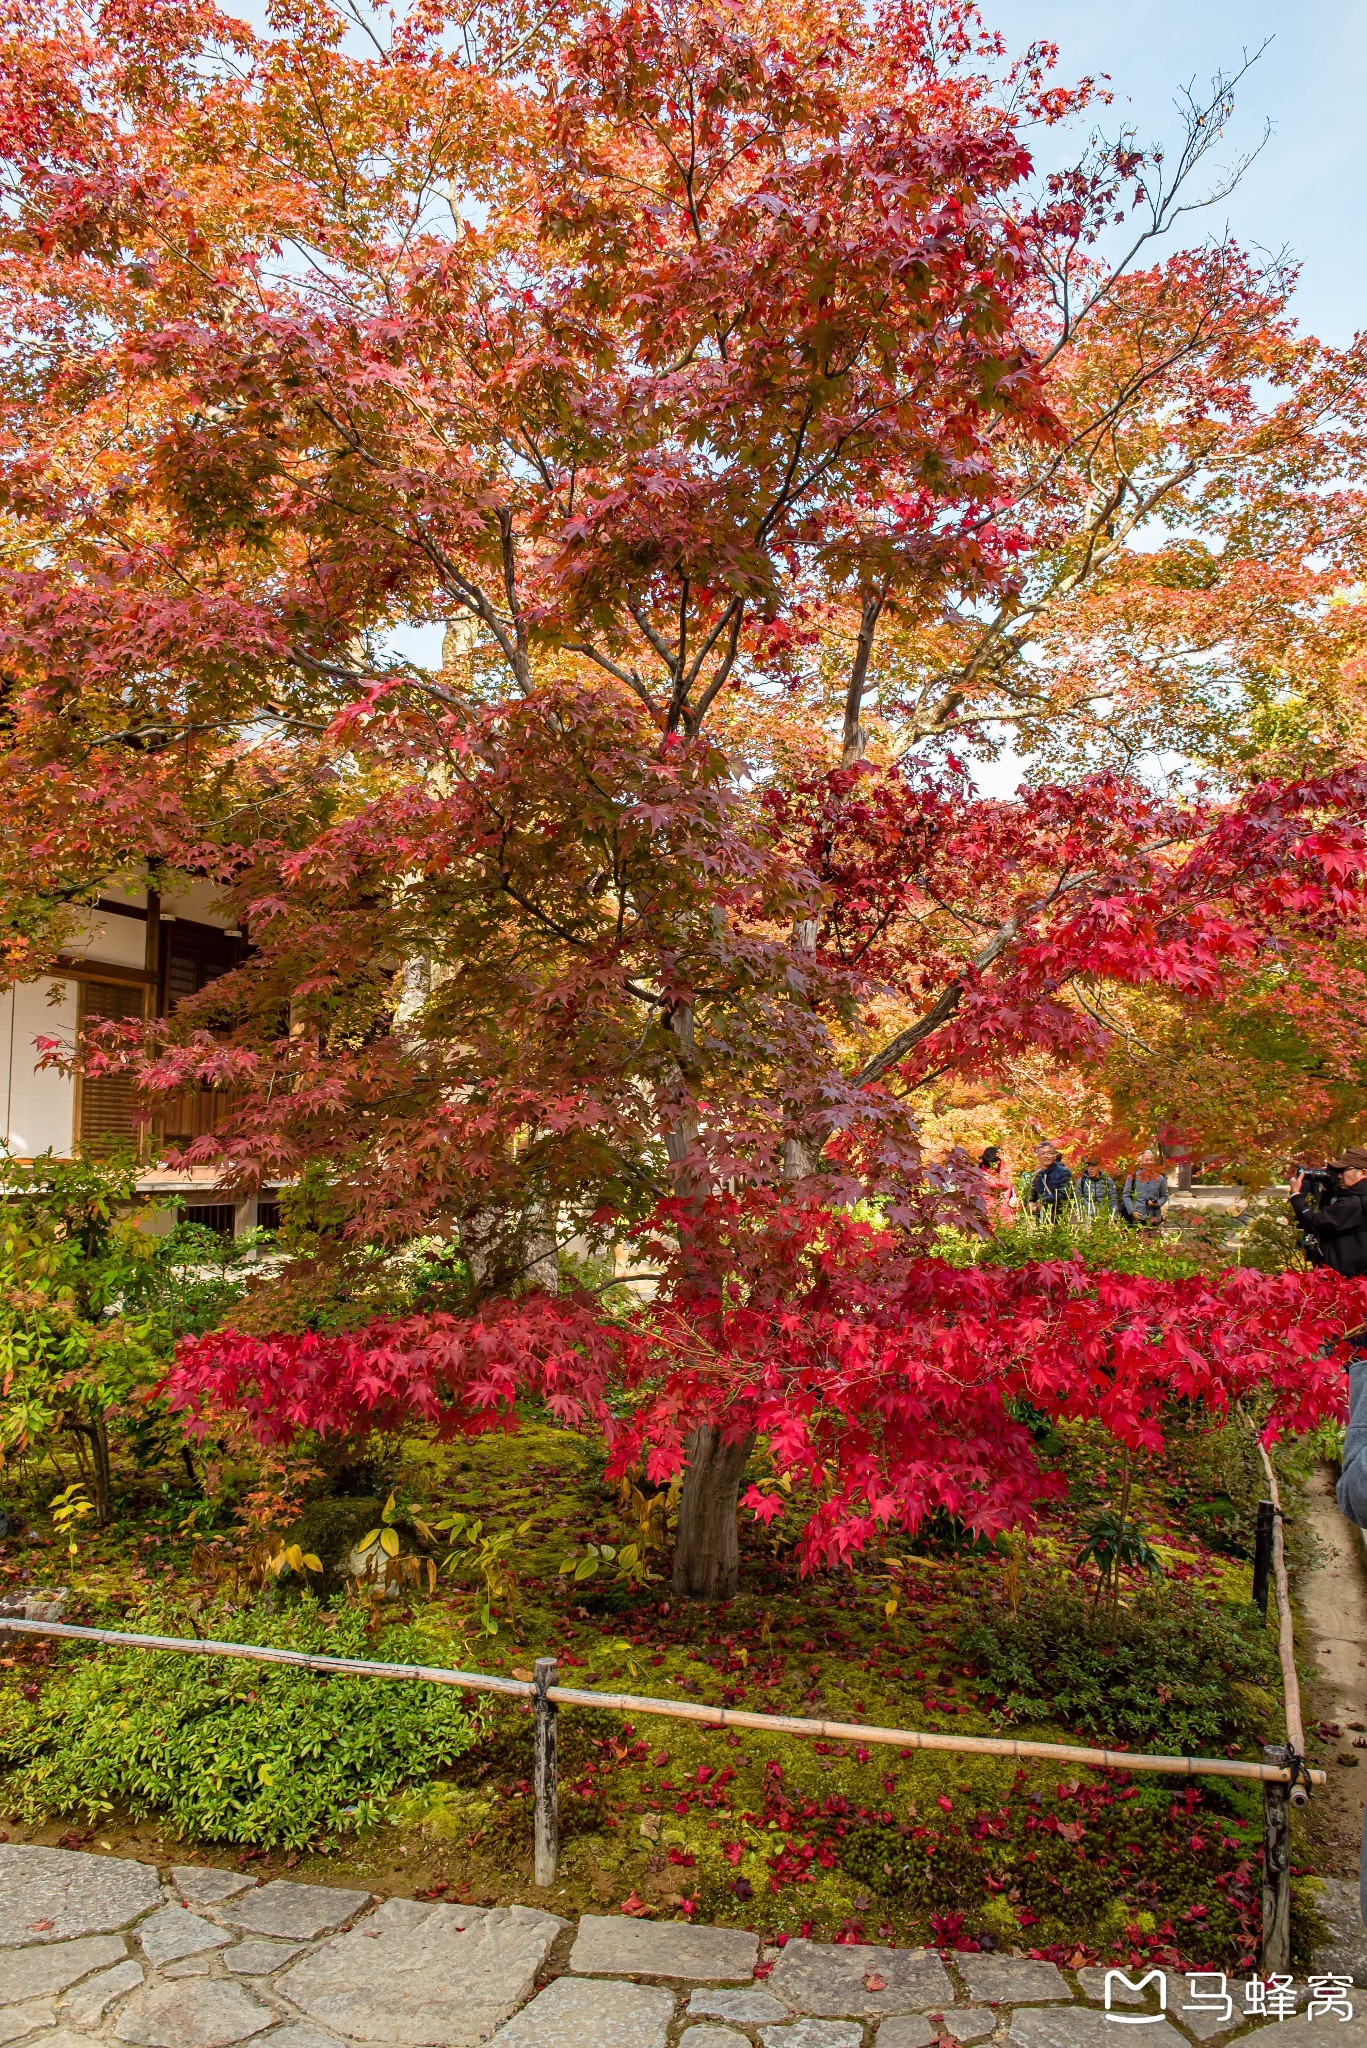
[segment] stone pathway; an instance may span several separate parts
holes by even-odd
[[[761,1956],[757,1936],[737,1929],[586,1915],[576,1926],[531,1906],[478,1909],[277,1880],[263,1883],[228,1869],[179,1865],[164,1873],[138,1862],[30,1845],[0,1844],[0,2044],[68,2048],[95,2041],[158,2048],[430,2048],[788,2048],[988,2048],[1127,2048],[1188,2048],[1249,2027],[1242,2014],[1223,2026],[1210,2013],[1180,2011],[1188,1981],[1170,1977],[1166,2019],[1149,1999],[1145,2033],[1121,2034],[1102,2008],[1104,1970],[1065,1975],[1051,1964],[1017,1957],[790,1942]],[[1278,2048],[1367,2048],[1367,1987],[1352,2021],[1297,2016],[1277,2024]],[[1346,1885],[1332,1895],[1340,1941],[1322,1967],[1358,1962],[1359,1939]]]

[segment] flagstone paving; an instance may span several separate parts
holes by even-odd
[[[88,2048],[93,2042],[152,2048],[604,2048],[968,2048],[1129,2048],[1104,2010],[1105,1970],[1069,1973],[1030,1957],[794,1942],[761,1951],[757,1936],[740,1930],[594,1914],[572,1923],[537,1907],[474,1908],[249,1877],[208,1866],[176,1865],[164,1873],[140,1862],[30,1845],[0,1844],[0,2048]],[[1236,1996],[1234,2016],[1181,2008],[1187,1980],[1171,1973],[1166,2016],[1154,1991],[1112,1994],[1145,2029],[1140,2048],[1184,2048],[1276,2026],[1275,2048],[1367,2048],[1367,1973],[1359,1969],[1354,2017],[1307,2016],[1304,1990],[1284,2020],[1249,2019]],[[1339,1972],[1362,1951],[1348,1885],[1328,1886],[1321,1904],[1334,1936],[1316,1967]]]

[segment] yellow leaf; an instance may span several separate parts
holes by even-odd
[[[323,1568],[321,1559],[315,1553],[304,1553],[303,1558],[303,1564],[309,1570],[315,1572],[322,1572]]]
[[[429,1557],[426,1561],[429,1594],[435,1592],[437,1581],[437,1573],[434,1561]]]
[[[382,1549],[391,1558],[399,1556],[400,1541],[396,1532],[391,1527],[385,1527],[380,1532],[380,1541]]]
[[[598,1559],[596,1555],[588,1555],[581,1559],[575,1569],[574,1575],[575,1581],[582,1581],[592,1576],[598,1570]]]
[[[396,1498],[392,1492],[382,1511],[382,1519],[388,1520],[395,1512]]]
[[[379,1528],[375,1528],[366,1533],[360,1540],[357,1546],[358,1551],[363,1553],[371,1549],[380,1538],[381,1532]]]
[[[301,1547],[297,1544],[291,1544],[283,1551],[284,1561],[293,1569],[298,1571],[303,1569],[303,1555]]]
[[[888,1600],[884,1605],[884,1613],[888,1620],[892,1619],[898,1611],[898,1600],[894,1597]]]

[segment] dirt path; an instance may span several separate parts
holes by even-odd
[[[1328,1772],[1328,1783],[1306,1811],[1305,1825],[1316,1870],[1354,1882],[1358,1875],[1364,1803],[1367,1798],[1367,1561],[1361,1533],[1341,1515],[1335,1500],[1333,1475],[1328,1465],[1318,1464],[1306,1492],[1307,1513],[1318,1549],[1315,1564],[1297,1574],[1295,1589],[1299,1610],[1301,1670],[1313,1660],[1317,1677],[1306,1689],[1304,1708],[1308,1754]]]

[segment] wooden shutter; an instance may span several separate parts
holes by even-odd
[[[133,1147],[138,1143],[139,1129],[134,1119],[136,1103],[134,1087],[128,1076],[103,1074],[96,1076],[78,1075],[78,1140],[81,1151],[93,1155]],[[80,1019],[82,1027],[94,1020],[140,1018],[145,1014],[145,993],[141,986],[88,981],[81,984]]]

